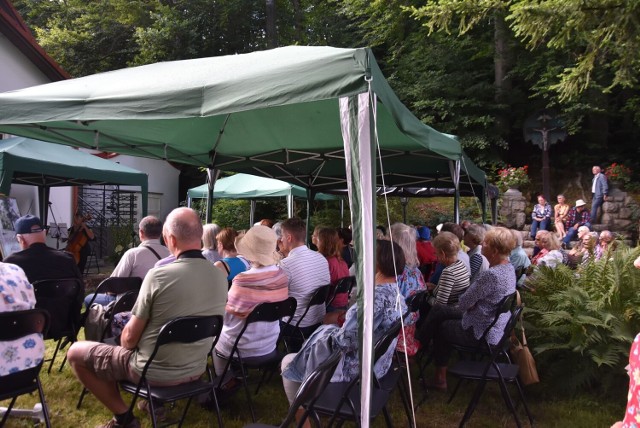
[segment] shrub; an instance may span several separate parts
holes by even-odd
[[[633,261],[640,253],[640,249],[621,248],[598,261],[590,261],[577,272],[563,265],[552,269],[545,267],[538,268],[530,279],[530,284],[535,285],[535,292],[526,295],[527,314],[526,319],[530,325],[529,332],[530,344],[537,356],[539,368],[544,380],[552,383],[554,388],[570,392],[588,387],[608,390],[628,384],[624,368],[627,363],[630,345],[636,333],[640,332],[640,270],[633,267]]]
[[[528,166],[526,165],[521,167],[515,167],[509,166],[506,168],[499,170],[496,184],[503,191],[509,188],[514,188],[512,187],[520,188],[529,184],[530,180],[528,174]]]

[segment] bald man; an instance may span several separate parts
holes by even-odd
[[[136,428],[140,426],[139,421],[130,413],[117,388],[117,381],[126,380],[137,382],[155,344],[160,328],[167,322],[178,317],[191,316],[223,315],[227,296],[227,282],[225,274],[215,267],[202,256],[201,248],[202,225],[197,213],[189,208],[177,208],[168,215],[163,230],[163,236],[169,250],[176,258],[175,262],[149,271],[145,277],[130,320],[123,330],[120,340],[122,346],[115,346],[94,342],[76,342],[68,352],[69,362],[80,382],[96,396],[115,416],[102,427],[116,427]],[[158,357],[162,362],[162,368],[152,364],[147,373],[147,379],[159,386],[180,384],[199,378],[205,369],[206,361],[204,357],[212,344],[208,342],[195,345],[177,346],[169,345],[169,350],[160,351]]]

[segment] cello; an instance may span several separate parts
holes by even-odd
[[[88,234],[90,231],[84,222],[91,220],[91,216],[88,214],[84,216],[76,214],[73,226],[74,230],[68,240],[65,250],[73,255],[76,264],[80,263],[82,249],[87,243],[90,238]]]

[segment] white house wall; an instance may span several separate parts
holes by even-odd
[[[158,216],[160,219],[164,220],[169,212],[178,206],[179,199],[178,195],[179,189],[179,176],[180,172],[166,161],[123,155],[119,155],[109,160],[148,174],[149,208],[149,214]],[[119,187],[124,190],[131,190],[139,192],[139,187],[124,186]],[[141,211],[140,203],[137,210]]]
[[[20,89],[46,83],[50,83],[49,79],[0,32],[0,92]]]
[[[0,32],[0,91],[2,92],[20,89],[42,84],[51,83],[49,79]],[[38,215],[39,207],[37,187],[33,186],[12,184],[10,196],[16,199],[21,215],[29,214]],[[52,208],[57,221],[69,223],[71,219],[71,187],[51,189],[50,200],[54,202]],[[53,220],[49,211],[49,222]]]

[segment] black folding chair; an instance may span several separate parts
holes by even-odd
[[[356,425],[360,427],[360,376],[358,376],[350,382],[330,383],[319,398],[312,405],[308,402],[305,406],[309,412],[312,410],[320,414],[331,416],[329,427],[338,419],[342,421],[349,420],[355,421]],[[400,377],[400,369],[397,364],[393,364],[388,372],[379,380],[374,375],[369,418],[373,420],[381,411],[384,415],[387,426],[392,427],[392,422],[386,406],[392,391]],[[374,364],[384,355],[397,337],[401,328],[401,321],[398,320],[378,339],[374,347]]]
[[[227,360],[224,371],[220,374],[216,373],[219,377],[219,382],[218,387],[221,388],[229,378],[228,374],[232,363],[240,368],[241,372],[240,376],[246,395],[253,422],[256,421],[255,413],[247,383],[247,373],[249,369],[258,369],[264,371],[256,391],[256,395],[267,373],[273,373],[278,367],[285,354],[278,349],[278,343],[275,344],[275,349],[268,354],[256,357],[242,357],[240,349],[238,349],[238,345],[244,333],[249,325],[258,322],[279,322],[279,320],[286,317],[290,320],[295,313],[297,302],[292,296],[287,299],[279,302],[268,302],[262,303],[256,306],[246,319],[243,327],[236,339],[229,355],[224,355],[216,351],[216,355],[221,358]],[[277,341],[279,342],[280,336]]]
[[[342,355],[341,351],[334,351],[329,358],[322,363],[305,378],[297,392],[294,400],[290,407],[286,417],[279,426],[256,423],[245,425],[245,428],[288,428],[295,419],[296,413],[299,408],[305,404],[307,405],[306,411],[299,422],[298,426],[302,425],[309,416],[315,422],[317,427],[321,426],[318,416],[312,409],[315,402],[320,396],[329,383]]]
[[[505,345],[509,342],[510,335],[523,309],[522,306],[517,306],[510,314],[509,320],[505,326],[502,336],[498,344],[492,346],[487,339],[487,331],[482,337],[480,346],[485,349],[484,353],[490,355],[485,361],[469,360],[461,360],[448,369],[448,373],[461,379],[477,381],[478,384],[464,414],[459,426],[463,427],[472,415],[475,409],[488,381],[494,381],[498,382],[504,401],[514,417],[517,426],[521,427],[515,406],[507,388],[507,383],[515,384],[523,404],[531,426],[533,426],[533,418],[526,403],[522,387],[518,378],[519,366],[508,362],[498,362],[500,356],[504,354]],[[460,385],[459,381],[448,402],[453,399]]]
[[[30,393],[37,390],[39,395],[46,426],[51,426],[43,389],[40,381],[39,374],[44,361],[41,361],[37,366],[6,375],[0,377],[0,400],[12,399],[0,423],[0,427],[4,426],[7,419],[12,410],[17,398],[22,395]],[[49,326],[49,315],[47,311],[42,309],[29,310],[0,313],[0,341],[13,341],[29,335],[39,333],[45,335]]]
[[[337,281],[336,285],[330,294],[327,300],[327,306],[331,306],[336,296],[341,293],[346,293],[349,298],[356,283],[356,279],[355,276],[347,276]]]
[[[142,278],[138,277],[108,277],[102,281],[97,287],[92,297],[87,306],[87,310],[93,304],[98,294],[110,294],[118,296],[129,291],[140,290],[142,282]],[[82,324],[83,326],[88,312],[85,310]]]
[[[207,360],[212,354],[213,349],[219,337],[222,327],[222,316],[218,315],[206,316],[182,317],[168,322],[161,328],[153,351],[143,369],[140,381],[136,383],[125,381],[119,382],[121,389],[134,394],[129,410],[133,412],[138,397],[148,400],[153,427],[157,427],[156,413],[153,403],[160,403],[173,402],[184,399],[188,399],[177,426],[182,426],[193,397],[211,393],[216,409],[219,427],[223,426],[215,388],[214,379],[209,365],[206,366],[207,379],[201,379],[172,386],[150,386],[146,379],[147,372],[160,348],[170,343],[193,343],[208,338],[212,338],[212,344],[202,356],[202,360]]]
[[[64,279],[52,279],[35,281],[33,285],[36,298],[36,308],[41,308],[47,310],[50,316],[50,328],[45,336],[45,340],[51,339],[56,341],[56,348],[50,362],[47,372],[50,373],[58,352],[68,344],[77,341],[77,336],[81,323],[81,310],[84,286],[79,278],[68,278]],[[66,354],[59,370],[61,372],[66,360]]]
[[[137,299],[140,290],[132,290],[121,295],[116,301],[109,314],[109,318],[105,327],[101,334],[99,341],[103,343],[107,340],[111,338],[110,330],[115,316],[120,313],[131,311]],[[81,407],[84,397],[88,391],[84,386],[76,406],[77,410]]]
[[[325,305],[328,296],[330,291],[330,285],[325,285],[315,290],[310,300],[303,313],[292,327],[290,323],[288,323],[288,327],[284,327],[283,337],[286,348],[289,352],[298,352],[306,339],[304,332],[300,326],[301,323],[305,318],[311,308],[315,306]],[[317,328],[321,324],[319,323],[314,326],[306,327],[305,330],[311,330],[311,327]]]

